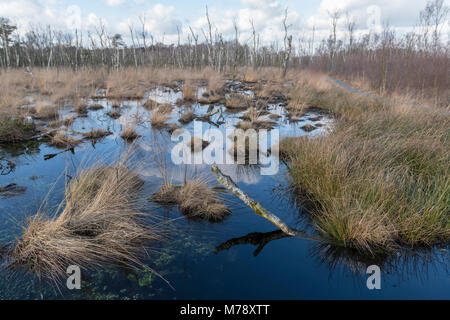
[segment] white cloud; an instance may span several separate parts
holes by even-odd
[[[142,13],[141,17],[145,19],[145,30],[153,36],[157,38],[161,37],[165,35],[167,39],[176,39],[173,36],[177,34],[177,26],[181,27],[182,24],[181,21],[174,17],[175,7],[173,6],[167,6],[167,7],[162,4],[157,4],[148,10]],[[129,33],[129,26],[133,24],[136,28],[139,23],[139,30],[141,27],[139,17],[131,17],[120,22],[117,26],[117,31],[125,35]]]
[[[105,4],[115,7],[104,12],[92,10],[89,6],[81,6],[75,1],[69,2],[58,0],[0,0],[0,16],[5,16],[11,19],[18,26],[21,33],[25,32],[29,24],[51,25],[57,29],[66,30],[87,30],[99,24],[100,20],[107,26],[110,34],[121,33],[125,38],[129,37],[129,25],[134,25],[135,29],[141,28],[138,15],[127,16],[117,6],[125,4],[125,0],[103,0]],[[368,8],[379,8],[380,15],[378,21],[379,25],[387,22],[400,33],[410,31],[417,21],[419,13],[426,4],[426,0],[322,0],[316,12],[312,16],[301,19],[301,6],[295,8],[289,7],[288,23],[295,40],[305,34],[307,38],[312,27],[316,28],[316,39],[326,38],[330,31],[330,23],[329,12],[339,9],[343,14],[338,26],[338,36],[344,38],[344,32],[345,12],[356,19],[358,34],[368,31],[368,20],[375,20],[373,10],[368,12]],[[286,7],[285,0],[240,0],[240,6],[227,10],[220,9],[212,5],[208,8],[214,31],[222,34],[225,39],[234,39],[234,22],[238,25],[240,41],[250,43],[252,37],[250,20],[252,21],[259,36],[261,44],[269,44],[278,40],[278,45],[282,45],[284,33],[282,24]],[[203,10],[195,13],[194,17],[182,23],[180,19],[185,17],[190,13],[178,12],[174,5],[159,3],[148,6],[149,0],[135,0],[126,2],[134,5],[138,4],[144,9],[138,14],[146,17],[146,31],[159,41],[164,37],[165,43],[178,41],[177,27],[181,27],[182,33],[181,41],[186,41],[190,31],[190,25],[199,36],[199,40],[204,41],[203,31],[207,31],[207,21]],[[448,38],[450,27],[448,23],[442,30],[443,36]]]
[[[226,38],[234,37],[234,30],[233,21],[236,21],[239,31],[239,40],[242,42],[249,42],[252,37],[252,22],[259,36],[260,44],[267,44],[277,40],[281,40],[284,34],[283,25],[283,21],[286,7],[278,2],[267,0],[241,0],[242,8],[235,10],[229,10],[225,12],[219,11],[214,8],[210,8],[209,12],[214,28]],[[290,26],[290,32],[298,33],[302,25],[299,13],[292,9],[288,9],[288,23]],[[202,29],[206,31],[207,25],[207,21],[205,17],[199,17],[192,25],[199,34],[202,34]]]
[[[400,30],[405,30],[405,27],[412,27],[416,24],[420,12],[427,3],[423,0],[322,0],[318,12],[314,15],[308,18],[307,23],[311,29],[314,25],[320,33],[330,30],[330,20],[329,13],[336,11],[341,13],[340,25],[339,29],[343,29],[343,25],[347,13],[354,18],[357,25],[357,29],[366,30],[373,26],[373,22],[380,26],[388,23],[391,26]]]
[[[123,2],[124,4],[124,0],[106,0],[107,4],[111,6],[117,6],[122,4]]]

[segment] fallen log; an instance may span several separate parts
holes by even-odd
[[[250,196],[240,189],[229,176],[223,174],[217,166],[212,166],[211,168],[217,179],[222,185],[232,192],[246,204],[253,209],[256,214],[266,219],[276,226],[287,235],[316,241],[324,241],[320,236],[314,235],[309,234],[304,231],[295,229],[289,226],[277,216],[266,209],[257,201],[253,200]]]

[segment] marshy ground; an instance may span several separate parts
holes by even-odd
[[[220,74],[208,69],[201,71],[152,69],[111,71],[34,70],[33,75],[18,71],[8,71],[2,75],[0,106],[1,213],[0,226],[1,252],[5,267],[0,278],[1,298],[112,298],[271,298],[358,297],[371,294],[360,290],[365,286],[365,268],[376,263],[387,273],[383,297],[417,297],[418,292],[432,288],[435,296],[440,298],[448,285],[447,249],[450,233],[449,119],[441,114],[394,105],[338,89],[322,75],[291,70],[283,79],[278,69],[265,68],[258,71],[243,69],[233,76]],[[200,123],[204,132],[212,127],[225,133],[226,129],[277,129],[280,133],[280,172],[273,176],[260,175],[260,164],[222,165],[217,166],[244,191],[291,226],[322,238],[322,243],[286,236],[220,185],[207,164],[176,165],[171,162],[170,151],[176,143],[170,136],[179,127],[194,135],[194,123]],[[86,285],[80,292],[59,291],[38,277],[53,278],[64,273],[64,265],[81,264]],[[193,154],[209,146],[208,142],[194,136],[184,149]],[[427,283],[420,280],[426,275],[432,278]],[[223,149],[236,156],[239,151]],[[192,147],[194,140],[198,142],[199,150]]]

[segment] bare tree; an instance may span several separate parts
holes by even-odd
[[[285,77],[286,76],[288,64],[292,50],[292,35],[289,35],[288,32],[289,28],[293,25],[289,25],[287,24],[288,14],[288,8],[286,8],[284,17],[283,21],[284,33],[284,46],[283,73],[283,77]]]

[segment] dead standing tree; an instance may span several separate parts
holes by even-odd
[[[282,73],[283,78],[286,76],[288,64],[292,50],[292,39],[293,39],[292,35],[288,35],[288,29],[293,25],[289,25],[287,24],[288,14],[288,10],[286,7],[285,11],[285,15],[283,20],[284,34],[284,43],[283,64],[283,75]]]

